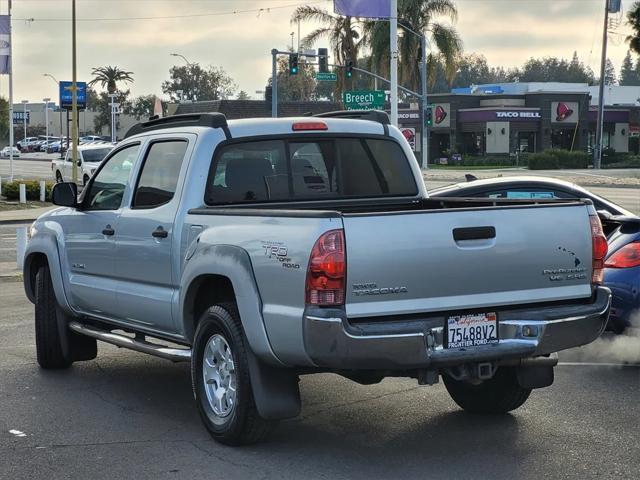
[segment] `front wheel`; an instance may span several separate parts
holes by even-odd
[[[250,382],[246,341],[242,331],[237,308],[232,304],[222,304],[210,307],[200,320],[195,335],[191,365],[192,385],[199,413],[206,427],[215,440],[228,445],[239,445],[259,442],[265,438],[275,426],[275,422],[263,419],[257,411]]]
[[[443,375],[444,384],[448,392],[456,404],[466,411],[473,413],[486,414],[503,414],[516,409],[523,405],[531,393],[531,389],[521,387],[518,382],[516,368],[510,367],[500,367],[492,378],[476,385],[464,380],[456,380],[447,374]]]
[[[35,304],[35,326],[37,361],[43,369],[66,369],[75,361],[90,360],[95,358],[97,354],[97,345],[95,339],[77,334],[69,330],[67,326],[69,319],[59,306],[56,299],[50,274],[49,267],[45,265],[39,268],[36,275]]]

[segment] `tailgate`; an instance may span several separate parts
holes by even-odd
[[[346,308],[348,317],[360,317],[471,309],[589,297],[591,293],[592,243],[587,206],[580,204],[539,205],[495,208],[451,209],[431,211],[366,214],[345,214],[343,218],[347,252],[347,287]]]

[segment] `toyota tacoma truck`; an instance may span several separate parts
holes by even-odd
[[[415,378],[419,384],[430,385],[442,379],[453,400],[465,411],[498,415],[522,406],[534,389],[552,385],[558,351],[593,342],[605,327],[610,307],[610,291],[601,285],[607,243],[594,208],[588,200],[428,199],[419,167],[405,138],[383,112],[335,112],[299,118],[231,120],[217,113],[170,116],[137,124],[103,161],[78,198],[75,183],[57,183],[51,197],[60,207],[40,217],[32,226],[24,264],[24,288],[34,305],[37,359],[43,369],[68,368],[73,362],[95,359],[98,340],[177,362],[190,362],[193,392],[200,417],[214,438],[226,444],[246,444],[264,439],[278,421],[300,414],[299,376],[329,371],[363,384],[374,384],[389,376]]]

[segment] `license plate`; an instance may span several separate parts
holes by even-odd
[[[496,313],[474,313],[449,316],[447,319],[447,347],[452,348],[471,347],[485,345],[498,342],[498,322]]]

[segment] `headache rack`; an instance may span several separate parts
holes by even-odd
[[[153,118],[146,122],[142,122],[134,125],[128,130],[124,137],[127,138],[137,134],[144,133],[155,130],[178,127],[191,126],[197,126],[213,128],[222,128],[228,140],[231,138],[230,132],[228,126],[226,117],[223,113],[215,113],[208,113],[186,114],[175,115],[159,118]]]

